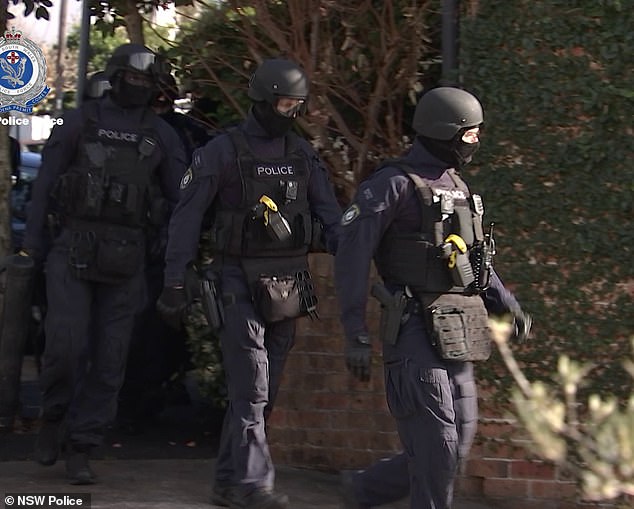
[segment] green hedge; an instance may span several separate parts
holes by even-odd
[[[629,377],[624,376],[619,361],[629,354],[628,338],[634,333],[633,204],[634,185],[632,116],[634,98],[634,2],[599,0],[517,0],[510,2],[483,0],[466,5],[461,24],[461,76],[464,86],[478,95],[486,109],[483,147],[476,157],[478,163],[467,172],[471,186],[484,194],[488,219],[496,221],[498,234],[497,269],[535,319],[534,340],[518,352],[531,377],[548,378],[555,370],[556,358],[565,351],[574,359],[596,363],[591,387],[597,392],[610,391],[622,396],[630,390]],[[500,387],[509,387],[512,382],[496,362],[480,367],[480,377]]]

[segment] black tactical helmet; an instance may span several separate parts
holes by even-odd
[[[158,56],[148,48],[142,45],[129,43],[130,44],[124,44],[116,48],[106,65],[105,74],[108,80],[112,83],[113,78],[118,71],[129,70],[140,72],[151,76],[154,78],[158,76],[162,69],[162,66]]]
[[[253,101],[264,101],[275,106],[278,97],[289,97],[306,100],[309,92],[309,84],[308,79],[304,71],[297,65],[289,60],[281,59],[267,59],[262,62],[251,77],[249,84],[248,95]]]
[[[97,71],[90,76],[87,81],[85,87],[84,95],[86,99],[97,99],[102,97],[106,91],[111,90],[111,84],[106,76],[104,71]]]
[[[166,97],[172,102],[179,98],[179,90],[175,79],[170,73],[162,72],[159,78],[158,82],[158,86],[160,94]]]
[[[417,105],[413,119],[412,126],[417,134],[429,138],[439,140],[450,140],[462,129],[475,127],[483,123],[483,112],[482,107],[478,99],[468,92],[454,87],[440,87],[431,90],[423,95]]]

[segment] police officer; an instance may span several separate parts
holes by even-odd
[[[101,443],[105,427],[114,417],[118,392],[122,381],[134,314],[145,298],[143,270],[150,232],[166,226],[170,205],[177,201],[179,181],[185,170],[183,151],[177,134],[152,112],[149,105],[159,71],[155,53],[142,45],[124,44],[114,51],[104,70],[113,88],[106,97],[87,102],[80,108],[66,113],[63,124],[55,127],[43,151],[43,163],[34,187],[25,240],[25,252],[37,260],[46,259],[46,279],[48,306],[45,328],[46,342],[40,380],[42,391],[42,427],[36,443],[36,458],[42,465],[53,465],[56,461],[63,441],[67,451],[66,468],[71,484],[91,484],[96,479],[88,463],[89,451]],[[43,244],[48,214],[53,208],[59,213],[60,226],[47,257]]]
[[[146,276],[148,296],[147,306],[136,317],[132,337],[125,378],[119,397],[119,408],[117,418],[119,426],[127,434],[136,434],[142,432],[147,425],[156,420],[156,416],[164,409],[169,390],[173,396],[187,397],[184,387],[179,381],[168,386],[168,382],[185,367],[189,360],[185,329],[176,330],[166,325],[156,310],[156,302],[163,288],[163,275],[166,238],[160,238],[153,247],[146,268]],[[174,110],[174,102],[178,97],[178,89],[174,77],[166,71],[160,75],[157,89],[150,105],[155,113],[176,131],[184,147],[186,164],[190,164],[193,151],[202,146],[211,138],[206,129],[196,120]]]
[[[157,114],[174,128],[179,135],[184,147],[188,165],[191,163],[191,157],[194,150],[206,144],[212,137],[202,123],[192,117],[179,112],[175,110],[175,101],[179,96],[179,91],[174,77],[168,73],[163,73],[159,80],[158,90],[152,102],[152,107]]]
[[[111,88],[111,83],[104,71],[97,71],[90,75],[86,82],[83,99],[85,101],[102,98]]]
[[[382,505],[411,494],[410,507],[417,509],[450,509],[452,502],[454,480],[460,460],[467,456],[477,427],[477,403],[472,361],[487,359],[490,352],[486,313],[514,315],[518,340],[526,339],[532,322],[492,269],[493,242],[482,225],[484,208],[481,196],[471,193],[457,171],[470,162],[479,145],[479,131],[484,118],[480,102],[471,94],[456,87],[434,88],[421,97],[414,114],[413,127],[417,135],[412,148],[402,159],[386,162],[361,184],[350,207],[344,212],[335,265],[336,282],[346,340],[345,356],[348,369],[360,380],[369,381],[371,346],[365,319],[370,265],[373,258],[382,281],[371,291],[382,303],[381,333],[387,403],[396,423],[404,452],[363,471],[347,472],[343,479],[348,507],[358,509]]]
[[[274,491],[274,468],[267,444],[265,423],[274,403],[286,358],[293,345],[296,327],[295,318],[314,312],[315,301],[306,257],[313,234],[319,235],[315,219],[321,223],[329,251],[334,253],[338,224],[341,213],[325,168],[309,143],[291,131],[295,119],[304,112],[310,85],[305,72],[293,62],[283,59],[267,59],[258,67],[250,80],[248,94],[253,103],[246,119],[238,126],[215,138],[194,154],[193,161],[181,183],[182,195],[170,222],[165,275],[165,288],[158,302],[159,310],[172,315],[180,313],[185,306],[184,280],[186,265],[195,258],[203,216],[210,205],[213,210],[212,236],[216,255],[215,259],[224,309],[224,323],[219,333],[228,388],[229,404],[224,421],[216,467],[212,501],[218,505],[245,508],[288,508],[288,497]]]

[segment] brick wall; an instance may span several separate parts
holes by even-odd
[[[299,320],[296,344],[289,358],[275,409],[270,419],[268,432],[273,456],[276,463],[331,471],[349,468],[362,468],[399,450],[399,440],[385,402],[380,345],[374,344],[375,351],[371,382],[367,384],[356,381],[346,370],[343,355],[343,336],[338,316],[338,308],[334,289],[331,257],[327,255],[311,255],[311,270],[319,291],[319,321]],[[529,438],[513,421],[489,413],[480,415],[478,435],[457,487],[460,496],[490,501],[500,509],[578,509],[617,508],[617,504],[602,504],[584,503],[577,500],[575,484],[554,466],[532,457],[526,447]],[[376,300],[369,298],[368,324],[375,340],[379,309]]]
[[[332,275],[332,257],[325,255],[314,255],[311,259],[311,271],[319,292],[319,322],[304,318],[299,321],[296,343],[287,364],[275,409],[271,417],[268,433],[276,462],[296,466],[308,466],[327,470],[360,467],[383,457],[391,455],[400,447],[394,423],[387,409],[384,394],[382,365],[380,361],[379,345],[374,344],[375,352],[370,384],[358,382],[346,371],[343,354],[343,339]],[[375,330],[378,318],[378,304],[370,302],[369,325]]]

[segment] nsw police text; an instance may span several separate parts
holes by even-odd
[[[87,493],[59,493],[55,494],[49,493],[6,493],[4,499],[6,509],[27,508],[34,508],[41,509],[71,507],[91,508],[91,495]]]

